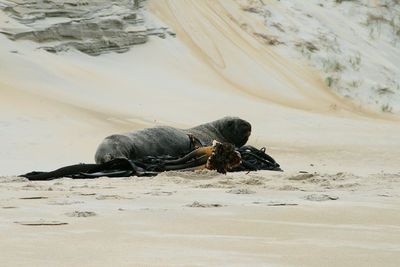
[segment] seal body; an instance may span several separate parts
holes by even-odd
[[[143,129],[129,133],[117,134],[106,137],[97,149],[95,156],[96,163],[103,163],[111,160],[115,158],[139,159],[148,156],[157,156],[168,155],[176,157],[189,153],[193,149],[190,134],[200,141],[202,145],[211,147],[213,140],[230,143],[238,147],[243,146],[247,141],[251,132],[251,125],[246,121],[236,117],[224,117],[222,119],[207,123],[188,129],[182,129],[166,126],[161,126]]]
[[[209,146],[213,145],[213,141],[215,140],[221,143],[230,143],[236,146],[236,147],[240,147],[246,144],[251,133],[251,124],[244,120],[237,117],[224,117],[224,118],[208,123],[202,124],[193,128],[185,130],[188,133],[199,139],[204,146]]]

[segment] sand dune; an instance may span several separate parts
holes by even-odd
[[[0,177],[0,227],[6,230],[1,233],[1,257],[6,266],[59,265],[107,266],[111,264],[126,266],[136,263],[155,266],[220,266],[224,264],[231,266],[395,266],[398,261],[398,207],[400,194],[398,188],[398,160],[400,156],[400,123],[397,115],[379,113],[339,95],[326,85],[323,74],[300,58],[265,43],[265,38],[251,33],[265,30],[264,21],[242,7],[253,1],[216,0],[151,0],[148,4],[147,18],[171,33],[161,37],[149,36],[146,44],[134,46],[124,53],[105,53],[98,56],[91,56],[73,49],[52,54],[40,48],[41,44],[26,40],[13,41],[0,33],[0,175],[15,175],[34,170],[50,170],[65,165],[92,161],[97,146],[106,135],[161,124],[188,127],[229,115],[239,116],[251,122],[254,128],[249,143],[256,146],[265,146],[286,172],[280,174],[265,172],[224,176],[213,173],[165,173],[155,178],[99,179],[92,181],[73,181],[67,178],[58,181],[31,183],[15,177]],[[6,14],[2,8],[6,1],[0,1],[0,29],[27,27]],[[308,176],[299,176],[299,171],[308,172]]]
[[[152,1],[151,9],[171,26],[176,31],[178,35],[197,57],[202,62],[212,69],[223,80],[228,81],[232,91],[236,90],[266,101],[291,107],[309,110],[328,110],[330,106],[336,104],[343,108],[343,101],[336,98],[323,84],[319,76],[310,69],[279,55],[258,41],[239,26],[243,23],[253,22],[251,17],[246,18],[244,13],[235,1]]]
[[[150,10],[177,33],[177,38],[169,37],[165,39],[151,37],[147,44],[138,46],[124,54],[110,54],[94,57],[74,51],[56,54],[51,54],[37,48],[37,44],[27,41],[14,42],[0,35],[2,45],[0,49],[1,67],[2,101],[19,103],[23,99],[31,99],[32,107],[24,104],[8,106],[2,104],[1,121],[9,125],[9,130],[1,133],[2,146],[9,148],[3,173],[13,174],[30,170],[34,166],[40,169],[60,164],[85,161],[92,162],[92,154],[100,140],[109,133],[131,130],[139,127],[165,123],[186,127],[228,115],[242,116],[252,122],[255,130],[251,142],[256,145],[267,145],[281,151],[306,147],[325,150],[334,150],[340,146],[356,145],[357,150],[374,140],[372,145],[389,153],[397,153],[399,145],[397,141],[398,125],[390,121],[397,119],[371,113],[334,94],[323,82],[318,72],[303,65],[299,62],[279,54],[239,27],[242,22],[255,27],[261,23],[243,11],[235,1],[150,1]],[[49,105],[54,105],[66,118],[63,122],[44,110],[37,118],[48,122],[47,126],[39,127],[30,114],[43,104],[37,99],[44,98]],[[36,128],[23,138],[16,138],[10,146],[10,131],[25,135],[12,117],[5,115],[14,112],[23,114],[30,128]],[[40,143],[40,150],[25,145],[29,142]],[[28,166],[18,163],[22,156],[32,163]],[[53,142],[51,146],[46,145],[46,134],[52,136]],[[60,126],[70,130],[75,134],[70,135],[68,131],[56,131]],[[11,99],[7,92],[11,90],[19,93]],[[55,160],[48,164],[48,152]],[[64,112],[62,106],[68,107],[71,112]],[[11,149],[18,145],[22,150]],[[364,155],[366,151],[360,151],[358,155]],[[65,139],[74,141],[66,144]],[[389,155],[382,163],[387,162]]]

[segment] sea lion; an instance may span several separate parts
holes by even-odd
[[[168,155],[176,157],[189,153],[194,148],[190,136],[198,140],[204,146],[211,146],[214,139],[215,140],[222,143],[230,143],[238,147],[243,146],[247,141],[251,133],[251,123],[237,117],[224,117],[224,118],[188,129],[181,129],[168,126],[161,126],[143,129],[129,133],[117,134],[106,137],[98,147],[95,156],[96,163],[103,163],[118,158],[139,159],[148,156],[155,156]]]

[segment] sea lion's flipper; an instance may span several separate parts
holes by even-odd
[[[60,168],[54,171],[48,172],[38,172],[36,171],[21,175],[20,176],[20,177],[24,177],[30,180],[36,181],[45,180],[50,180],[63,177],[67,177],[78,173],[85,172],[90,172],[93,168],[97,167],[97,164],[75,164],[77,165],[73,165]]]
[[[95,178],[103,176],[114,177],[123,177],[135,175],[140,175],[144,170],[137,166],[132,162],[125,158],[117,158],[108,162],[100,164],[80,164],[72,165],[60,168],[54,171],[46,172],[32,172],[25,174],[19,176],[24,177],[30,180],[34,180],[38,181],[43,180],[50,180],[59,178],[63,177],[67,177],[75,179],[82,179]]]

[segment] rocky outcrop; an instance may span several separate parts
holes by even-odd
[[[86,1],[80,0],[67,0],[63,1],[51,0],[16,0],[12,1],[0,1],[0,8],[14,23],[9,27],[0,30],[12,40],[30,40],[41,44],[41,48],[55,53],[73,48],[91,55],[98,55],[109,51],[126,52],[133,45],[145,43],[150,35],[156,35],[163,38],[168,34],[173,35],[166,27],[152,24],[145,9],[145,0],[123,0],[119,1],[95,0]]]

